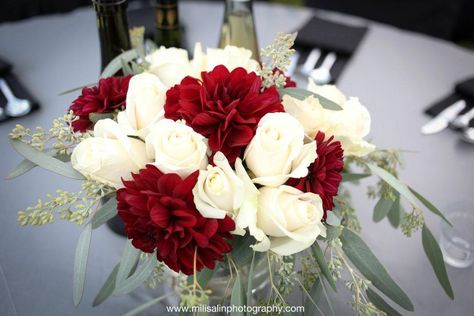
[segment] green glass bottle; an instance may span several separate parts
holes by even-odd
[[[252,7],[252,0],[226,0],[223,24],[222,24],[219,42],[219,47],[223,48],[228,45],[232,45],[246,48],[252,51],[252,58],[259,61],[259,52]]]
[[[173,47],[182,47],[181,36],[181,32],[179,23],[178,0],[156,0],[155,6],[156,20],[156,26],[155,41],[158,46]]]
[[[127,0],[92,0],[96,13],[101,53],[101,69],[103,70],[111,60],[124,51],[131,49],[127,15]]]

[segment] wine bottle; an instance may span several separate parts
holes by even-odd
[[[92,0],[96,13],[101,53],[101,71],[108,65],[111,60],[124,51],[131,49],[131,46],[129,34],[127,14],[127,0]]]
[[[179,23],[178,4],[178,0],[156,0],[155,6],[156,20],[156,26],[155,41],[158,46],[173,47],[182,47],[181,36],[181,32]]]
[[[223,24],[222,24],[219,42],[219,47],[223,48],[228,45],[231,45],[246,48],[252,51],[252,58],[259,61],[259,52],[253,14],[252,4],[252,0],[226,0]]]

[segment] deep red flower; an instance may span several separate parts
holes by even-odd
[[[177,272],[181,271],[187,275],[194,274],[194,259],[196,251],[196,268],[198,272],[205,267],[214,269],[216,260],[222,261],[224,254],[230,252],[232,248],[228,241],[232,236],[230,232],[235,229],[235,223],[228,215],[223,219],[211,219],[203,217],[197,210],[194,204],[192,190],[196,183],[199,174],[198,170],[183,180],[176,174],[164,174],[152,165],[147,165],[145,169],[140,170],[138,174],[133,174],[133,181],[123,181],[125,187],[117,191],[118,208],[118,214],[125,223],[126,234],[135,247],[151,254],[156,249],[157,259],[163,262],[173,270]]]
[[[273,87],[261,91],[262,82],[260,77],[254,72],[249,73],[243,68],[237,68],[230,72],[224,65],[219,65],[209,72],[201,72],[201,80],[190,77],[184,78],[181,83],[168,90],[165,106],[165,117],[173,120],[184,119],[189,126],[209,139],[209,145],[213,153],[219,151],[223,152],[231,164],[241,155],[243,150],[253,137],[259,121],[266,114],[272,112],[284,112],[277,89]]]
[[[124,77],[112,77],[101,79],[97,86],[90,87],[84,87],[82,90],[82,94],[75,100],[73,102],[69,109],[72,110],[75,115],[80,118],[72,123],[73,131],[85,131],[92,127],[93,123],[89,120],[89,113],[108,113],[125,106],[125,101],[131,75]]]
[[[324,132],[318,132],[315,138],[317,145],[317,159],[309,167],[309,172],[307,176],[303,178],[293,178],[288,180],[287,184],[292,186],[304,192],[312,192],[319,195],[323,201],[324,217],[324,221],[326,218],[326,212],[331,211],[334,207],[333,197],[337,195],[339,186],[342,179],[341,173],[343,168],[343,150],[339,141],[333,141],[333,136],[326,140]]]

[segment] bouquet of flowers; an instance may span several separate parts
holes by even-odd
[[[21,225],[41,225],[55,222],[55,215],[85,227],[76,247],[73,294],[75,305],[79,304],[83,293],[88,252],[92,231],[117,215],[124,223],[127,240],[121,261],[112,270],[93,305],[99,305],[110,296],[129,293],[144,284],[157,285],[169,274],[176,280],[174,288],[180,296],[180,305],[190,307],[214,303],[218,290],[212,284],[218,270],[227,282],[219,300],[235,306],[288,306],[287,297],[295,288],[301,291],[307,316],[317,314],[321,292],[329,302],[326,289],[337,290],[337,280],[353,293],[352,307],[356,315],[380,314],[399,315],[397,308],[413,311],[414,307],[408,296],[393,280],[359,235],[361,228],[344,182],[356,182],[373,175],[379,178],[377,185],[369,187],[369,197],[378,199],[374,211],[374,221],[386,218],[407,236],[421,228],[424,249],[443,288],[449,296],[453,295],[439,247],[423,219],[422,206],[446,220],[440,211],[421,195],[398,179],[399,153],[395,150],[380,150],[364,139],[370,131],[371,115],[357,98],[348,98],[332,85],[317,86],[310,79],[306,89],[300,89],[284,73],[289,64],[295,34],[281,35],[262,52],[263,64],[251,59],[251,52],[242,48],[209,49],[204,53],[198,43],[191,61],[184,49],[159,47],[146,54],[142,38],[133,50],[122,53],[105,69],[98,84],[84,88],[65,116],[55,120],[50,130],[38,128],[34,131],[19,125],[10,134],[11,144],[25,158],[8,177],[16,177],[37,166],[83,182],[80,192],[66,192],[61,190],[18,214]],[[135,314],[164,298],[160,297],[128,313]],[[262,286],[266,289],[264,297],[254,297],[259,293]],[[410,211],[403,211],[402,200],[410,206]],[[263,281],[255,276],[263,272]]]

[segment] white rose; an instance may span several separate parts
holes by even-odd
[[[306,176],[308,172],[308,167],[317,157],[315,140],[304,145],[305,134],[303,126],[293,117],[287,113],[268,113],[259,122],[256,133],[247,147],[244,156],[248,169],[255,175],[253,182],[263,185],[275,187],[284,183],[290,178],[300,178]]]
[[[217,218],[222,219],[228,214],[232,216],[237,213],[243,202],[244,198],[244,182],[239,178],[231,167],[227,159],[222,152],[217,152],[213,159],[215,166],[208,165],[206,170],[201,170],[196,184],[193,190],[194,200],[197,209],[205,218]]]
[[[318,86],[310,79],[308,86],[308,90],[321,95],[341,106],[342,110],[336,111],[324,109],[317,98],[310,96],[304,100],[300,100],[286,95],[283,98],[283,104],[286,111],[300,121],[309,137],[313,138],[319,130],[329,136],[334,135],[336,140],[342,141],[341,142],[345,155],[363,156],[374,150],[375,146],[367,142],[363,139],[370,131],[371,119],[368,110],[355,98],[346,99],[344,95],[334,86],[328,85]]]
[[[252,52],[249,50],[244,48],[233,46],[227,46],[223,49],[215,48],[207,48],[207,71],[214,69],[218,65],[224,65],[230,72],[236,68],[240,67],[244,68],[248,72],[257,71],[259,68],[259,64],[256,60],[252,59]]]
[[[258,199],[257,226],[267,235],[271,237],[270,245],[270,249],[276,253],[285,256],[294,254],[303,250],[311,246],[319,235],[326,236],[326,228],[321,222],[324,212],[323,213],[322,201],[318,194],[310,193],[304,193],[297,189],[289,186],[283,185],[277,188],[264,187],[260,189],[260,195]]]
[[[169,88],[181,82],[182,79],[192,73],[191,65],[189,60],[187,50],[176,48],[166,48],[162,46],[151,54],[146,57],[146,61],[150,64],[149,71],[153,73]]]
[[[131,172],[136,173],[145,166],[147,162],[145,145],[142,141],[130,138],[120,129],[116,122],[110,119],[103,119],[96,123],[94,129],[94,137],[87,138],[78,144],[74,150],[71,157],[71,162],[74,169],[96,181],[112,186],[118,189],[123,187],[122,178],[127,181],[132,179]]]
[[[150,73],[143,73],[134,76],[131,78],[126,98],[126,109],[118,114],[117,120],[120,126],[130,135],[136,135],[143,138],[148,134],[150,126],[164,117],[164,105],[166,98],[166,93],[167,89],[156,76]]]
[[[187,126],[182,122],[178,122],[167,119],[162,119],[150,128],[150,133],[145,139],[147,153],[149,158],[154,160],[154,164],[162,173],[175,173],[184,179],[192,173],[197,170],[205,169],[208,163],[207,154],[208,148],[207,141],[202,135],[195,132],[191,127]]]

